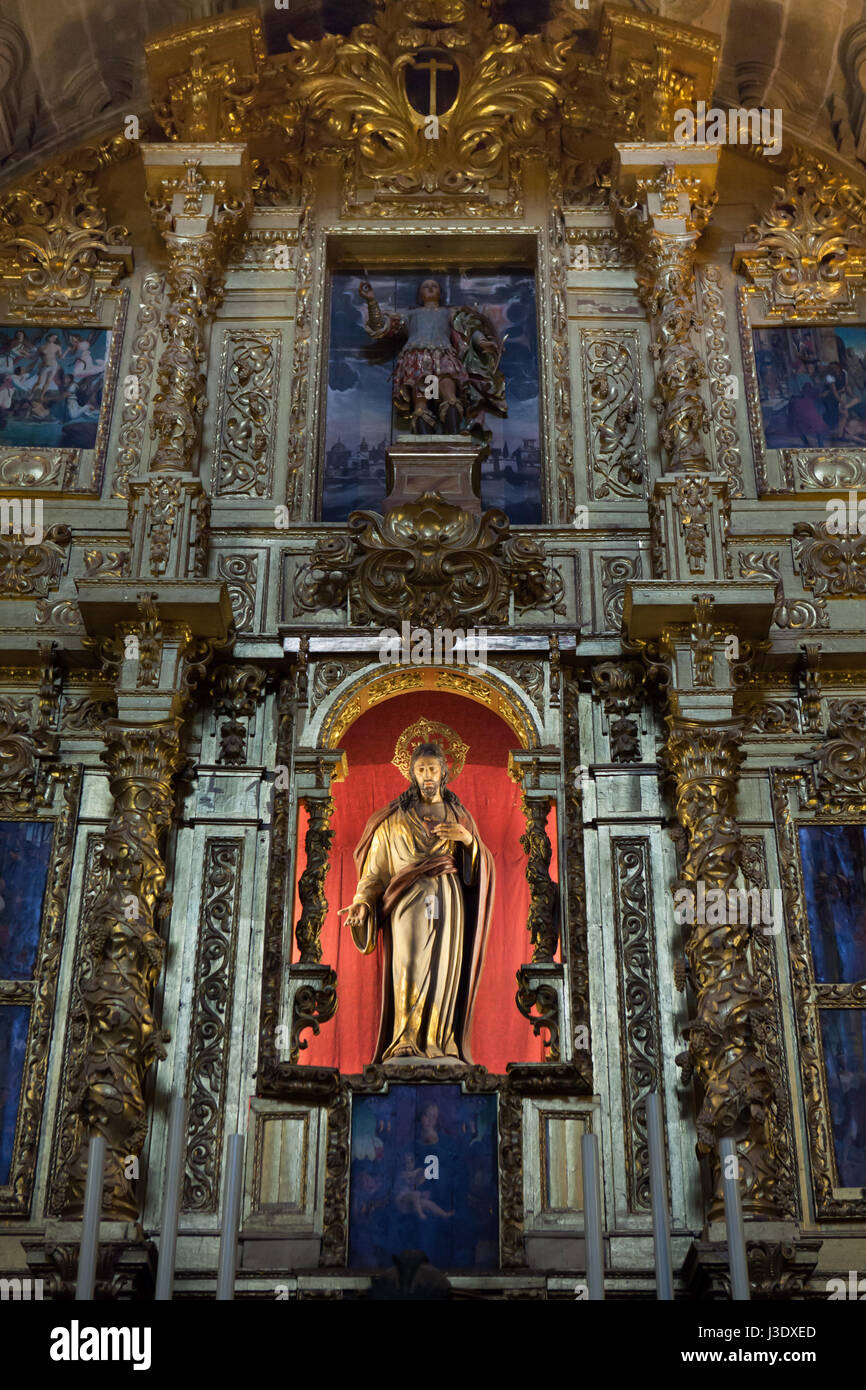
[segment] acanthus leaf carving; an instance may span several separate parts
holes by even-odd
[[[132,254],[125,242],[129,235],[125,227],[110,226],[94,181],[99,159],[87,156],[81,164],[63,159],[36,172],[0,197],[0,279],[9,288],[11,312],[40,321],[54,321],[59,311],[95,316],[100,295],[132,268]]]
[[[850,815],[866,815],[866,700],[831,700],[828,707],[829,730],[826,739],[814,753],[798,755],[811,764],[812,787],[806,799],[807,805],[826,811]]]
[[[426,493],[416,501],[394,509],[384,517],[372,512],[353,512],[348,519],[348,535],[319,541],[309,563],[298,569],[295,581],[296,613],[343,606],[349,599],[353,620],[362,623],[385,623],[406,619],[455,627],[459,622],[507,622],[511,594],[518,613],[541,607],[564,613],[562,578],[547,564],[542,546],[531,537],[512,535],[506,514],[494,508],[477,517],[442,499],[438,493]]]
[[[775,200],[761,220],[746,231],[745,243],[736,249],[735,268],[743,268],[753,283],[763,291],[767,318],[791,321],[813,320],[818,315],[834,318],[849,317],[856,313],[855,291],[861,286],[866,269],[866,235],[862,206],[850,181],[819,158],[795,148],[783,187],[777,187]]]
[[[866,535],[835,535],[828,532],[826,521],[820,524],[802,522],[794,524],[792,548],[804,588],[814,592],[817,601],[826,596],[850,596],[866,594]]]
[[[15,597],[33,595],[43,599],[59,584],[62,569],[66,560],[66,552],[72,540],[72,533],[68,526],[58,524],[49,528],[38,543],[15,538],[10,534],[0,534],[0,595]]]
[[[816,595],[814,603],[806,599],[788,600],[785,595],[778,551],[741,551],[738,556],[739,574],[744,579],[770,579],[775,585],[774,595],[775,603],[772,622],[781,629],[824,628],[829,627],[829,614],[824,599]]]
[[[600,499],[609,496],[631,498],[644,496],[646,484],[646,449],[643,420],[643,405],[640,379],[638,334],[632,330],[586,330],[582,332],[584,388],[588,420],[587,436],[592,463],[591,494]]]

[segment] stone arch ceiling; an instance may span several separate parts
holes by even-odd
[[[227,0],[16,0],[4,0],[0,24],[0,177],[4,182],[51,155],[119,127],[125,113],[147,114],[149,106],[143,46],[146,39],[163,29],[246,7]],[[721,36],[721,57],[716,95],[722,104],[782,107],[787,134],[866,165],[866,7],[861,0],[636,0],[626,8],[709,30]],[[308,39],[326,31],[345,32],[369,17],[375,0],[286,0],[287,8],[277,9],[274,0],[258,0],[266,39],[272,53],[285,49],[290,32]],[[550,16],[551,0],[493,0],[499,17],[525,31],[536,28]],[[601,10],[601,0],[590,0],[587,21],[594,28]]]

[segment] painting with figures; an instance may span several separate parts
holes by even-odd
[[[95,448],[112,333],[107,329],[27,327],[0,324],[0,446],[53,448],[58,447],[91,449]]]
[[[854,985],[866,979],[866,825],[812,825],[800,827],[799,837],[808,924],[815,979],[821,984]],[[866,1186],[866,1012],[861,1008],[821,1008],[820,1023],[837,1169],[842,1187]]]
[[[352,509],[379,509],[386,492],[386,452],[397,434],[468,433],[488,450],[481,463],[481,496],[483,508],[502,507],[514,524],[536,524],[542,521],[537,309],[534,273],[521,269],[430,271],[423,268],[365,274],[332,274],[323,482],[322,516],[325,521],[343,521]]]
[[[423,1250],[432,1264],[441,1269],[494,1268],[498,1263],[497,1115],[495,1095],[464,1095],[458,1085],[398,1085],[384,1095],[356,1096],[353,1101],[350,1191],[350,1236],[349,1265],[356,1268],[391,1268],[393,1254],[408,1249]]]
[[[862,447],[866,442],[866,325],[825,326],[807,326],[754,329],[754,348],[765,440],[768,448]]]

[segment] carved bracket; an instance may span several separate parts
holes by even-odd
[[[317,1037],[322,1024],[328,1022],[336,1013],[338,1000],[336,987],[337,973],[327,965],[306,963],[291,966],[289,970],[289,1008],[291,1021],[289,1032],[289,1062],[297,1065],[300,1052],[308,1047],[308,1041],[300,1036],[310,1028]]]
[[[819,601],[824,596],[861,596],[866,594],[866,535],[842,536],[828,533],[826,522],[819,525],[801,522],[794,525],[792,547],[795,563],[799,569],[803,588],[813,592]]]
[[[47,530],[39,542],[30,543],[23,539],[15,539],[12,534],[0,534],[0,596],[18,598],[32,595],[43,599],[58,586],[63,568],[66,562],[66,552],[72,540],[72,533],[68,526],[57,524]]]
[[[627,716],[639,710],[646,678],[642,663],[634,661],[607,661],[596,664],[592,669],[592,680],[596,694],[602,701],[605,715],[609,722],[609,735],[612,761],[616,763],[639,762],[641,757],[639,729],[637,722]]]
[[[547,1029],[547,1037],[543,1042],[548,1054],[546,1061],[559,1062],[561,1055],[560,1027],[563,1016],[563,966],[556,964],[539,964],[520,966],[516,976],[518,984],[516,1003],[521,1014],[530,1021],[535,1035],[539,1036],[542,1028]]]
[[[395,508],[384,517],[372,512],[354,512],[348,518],[348,536],[319,541],[310,562],[299,569],[294,585],[296,614],[343,607],[348,598],[353,622],[386,624],[403,619],[446,626],[477,622],[508,622],[511,594],[518,612],[550,608],[556,613],[565,613],[562,578],[548,566],[542,545],[530,537],[512,536],[506,514],[492,508],[479,517],[443,500],[438,493],[424,493],[417,501]]]
[[[217,668],[213,673],[212,686],[215,716],[227,715],[228,721],[221,726],[219,761],[228,766],[243,766],[246,761],[246,747],[247,731],[240,719],[251,720],[262,697],[267,679],[267,673],[264,669],[250,665],[241,666],[225,665]]]

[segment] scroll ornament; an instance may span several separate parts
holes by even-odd
[[[386,624],[405,619],[451,626],[473,622],[507,622],[511,594],[518,612],[546,608],[565,613],[562,579],[548,566],[542,545],[532,538],[511,535],[508,517],[500,509],[490,509],[478,517],[428,491],[416,501],[393,509],[385,518],[373,512],[353,512],[348,518],[348,535],[319,541],[309,563],[299,570],[295,583],[296,612],[342,607],[349,600],[352,622]]]

